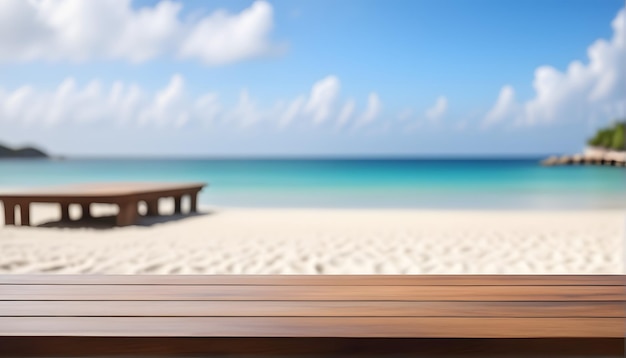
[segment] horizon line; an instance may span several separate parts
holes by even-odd
[[[539,159],[552,155],[550,154],[519,154],[497,155],[491,154],[453,155],[449,154],[421,155],[375,155],[370,155],[52,155],[48,158],[41,158],[54,160],[89,159],[135,159],[158,160],[197,159],[198,160],[447,160],[470,159],[492,160],[505,159]]]

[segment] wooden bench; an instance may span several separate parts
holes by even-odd
[[[175,204],[174,213],[181,213],[181,200],[183,196],[190,196],[190,211],[194,213],[197,209],[197,195],[206,184],[202,183],[103,183],[81,184],[32,189],[24,192],[0,193],[0,199],[4,206],[5,225],[15,225],[15,209],[19,206],[20,212],[21,226],[30,226],[30,203],[59,203],[61,210],[61,220],[69,221],[69,204],[80,204],[82,208],[82,214],[84,218],[91,217],[90,204],[95,203],[106,203],[115,204],[120,208],[116,218],[116,226],[125,226],[134,224],[138,217],[138,203],[143,200],[147,205],[147,215],[159,215],[158,200],[165,197],[173,197]]]
[[[608,356],[623,357],[626,325],[626,275],[594,276],[436,275],[430,276],[196,276],[0,275],[0,356],[68,356],[252,354],[261,355],[292,354],[392,354],[469,355]]]

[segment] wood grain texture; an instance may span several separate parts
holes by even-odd
[[[626,331],[626,289],[623,276],[514,276],[245,276],[120,276],[0,275],[0,356],[31,356],[176,355],[236,354],[269,355],[299,354],[346,355],[396,352],[403,354],[498,356],[522,355],[579,357],[584,356],[623,357]]]
[[[530,285],[539,286],[571,285],[576,286],[626,286],[626,275],[620,275],[99,275],[95,274],[87,275],[54,275],[50,274],[20,275],[0,275],[0,284],[47,285],[109,285],[113,284],[120,285],[217,285],[296,286],[360,286],[364,285],[389,286],[400,286],[404,285],[417,286],[463,286],[467,285],[474,286],[526,286]]]
[[[549,302],[539,301],[517,302],[449,302],[427,301],[402,302],[392,301],[244,301],[0,301],[0,317],[5,316],[83,316],[180,317],[245,317],[249,316],[304,317],[311,316],[346,317],[372,316],[377,317],[603,317],[626,318],[626,304],[622,302]]]
[[[547,338],[585,337],[624,338],[626,331],[623,318],[500,318],[482,317],[476,318],[454,317],[297,317],[1,317],[0,322],[0,336],[114,336],[137,337],[293,337],[416,338]]]
[[[565,339],[561,338],[523,339],[448,339],[400,338],[211,338],[176,337],[177,338],[128,337],[0,337],[0,356],[15,357],[70,357],[137,356],[141,357],[154,356],[163,357],[184,356],[189,357],[218,356],[240,356],[289,357],[303,356],[308,357],[400,356],[407,357],[517,357],[603,357],[624,357],[624,339],[595,339],[585,338]]]
[[[0,285],[0,300],[208,300],[253,301],[265,300],[288,301],[312,300],[319,301],[370,301],[374,300],[389,301],[431,301],[436,300],[447,301],[626,301],[626,293],[623,286],[452,286],[293,286],[217,285],[158,286],[150,285],[103,285],[91,286],[87,289],[79,285]]]

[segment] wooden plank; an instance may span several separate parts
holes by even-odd
[[[211,338],[176,337],[170,338],[132,337],[0,337],[0,356],[13,357],[74,357],[135,356],[146,357],[151,356],[168,357],[183,356],[187,357],[216,356],[262,356],[266,357],[327,356],[351,357],[358,355],[389,357],[389,356],[426,357],[442,356],[447,357],[532,357],[577,357],[588,356],[605,358],[610,357],[624,357],[624,340],[620,338],[592,338],[490,339],[478,339],[370,338],[366,339],[356,338]]]
[[[156,316],[160,317],[173,316],[195,317],[210,316],[231,316],[235,317],[256,316],[274,316],[278,317],[297,316],[318,316],[339,317],[362,316],[407,317],[616,317],[626,317],[626,304],[622,302],[462,302],[436,302],[428,301],[416,302],[370,301],[341,302],[333,301],[210,301],[0,301],[0,316]]]
[[[19,199],[30,198],[38,199],[45,198],[101,197],[122,196],[146,194],[161,193],[176,193],[182,191],[199,190],[206,186],[206,183],[170,183],[148,182],[113,182],[109,183],[93,183],[75,184],[46,187],[36,187],[29,190],[0,193],[0,199],[5,198]]]
[[[599,286],[606,285],[626,285],[626,275],[53,275],[49,274],[27,275],[6,274],[0,276],[0,284],[16,284],[32,285],[36,284],[53,285],[57,284],[64,285],[78,284],[83,285],[107,285],[111,284],[128,285],[241,285],[250,284],[259,286],[263,285],[330,286],[334,285],[345,286],[376,285],[380,286],[423,285],[432,286],[465,285],[510,286],[523,285],[545,286],[566,285]]]
[[[415,338],[540,338],[544,337],[561,338],[587,337],[624,338],[626,331],[623,318],[459,318],[439,317],[435,318],[421,317],[139,317],[0,317],[0,336],[92,336],[155,337],[349,337],[372,338],[376,337]]]
[[[387,286],[383,288],[379,286],[248,286],[220,285],[205,286],[191,285],[186,286],[120,285],[96,285],[87,287],[79,285],[0,285],[0,300],[160,300],[219,300],[248,301],[272,300],[283,301],[293,300],[320,301],[332,300],[347,301],[417,301],[421,300],[468,301],[626,301],[626,290],[621,286],[432,286]]]

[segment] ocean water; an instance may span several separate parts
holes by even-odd
[[[26,160],[0,160],[0,188],[38,186],[87,182],[122,181],[197,181],[209,183],[209,187],[201,193],[199,203],[218,207],[294,207],[381,208],[466,209],[577,209],[626,208],[626,172],[624,168],[584,166],[541,167],[538,158],[526,159],[391,159],[299,160],[109,159]]]

